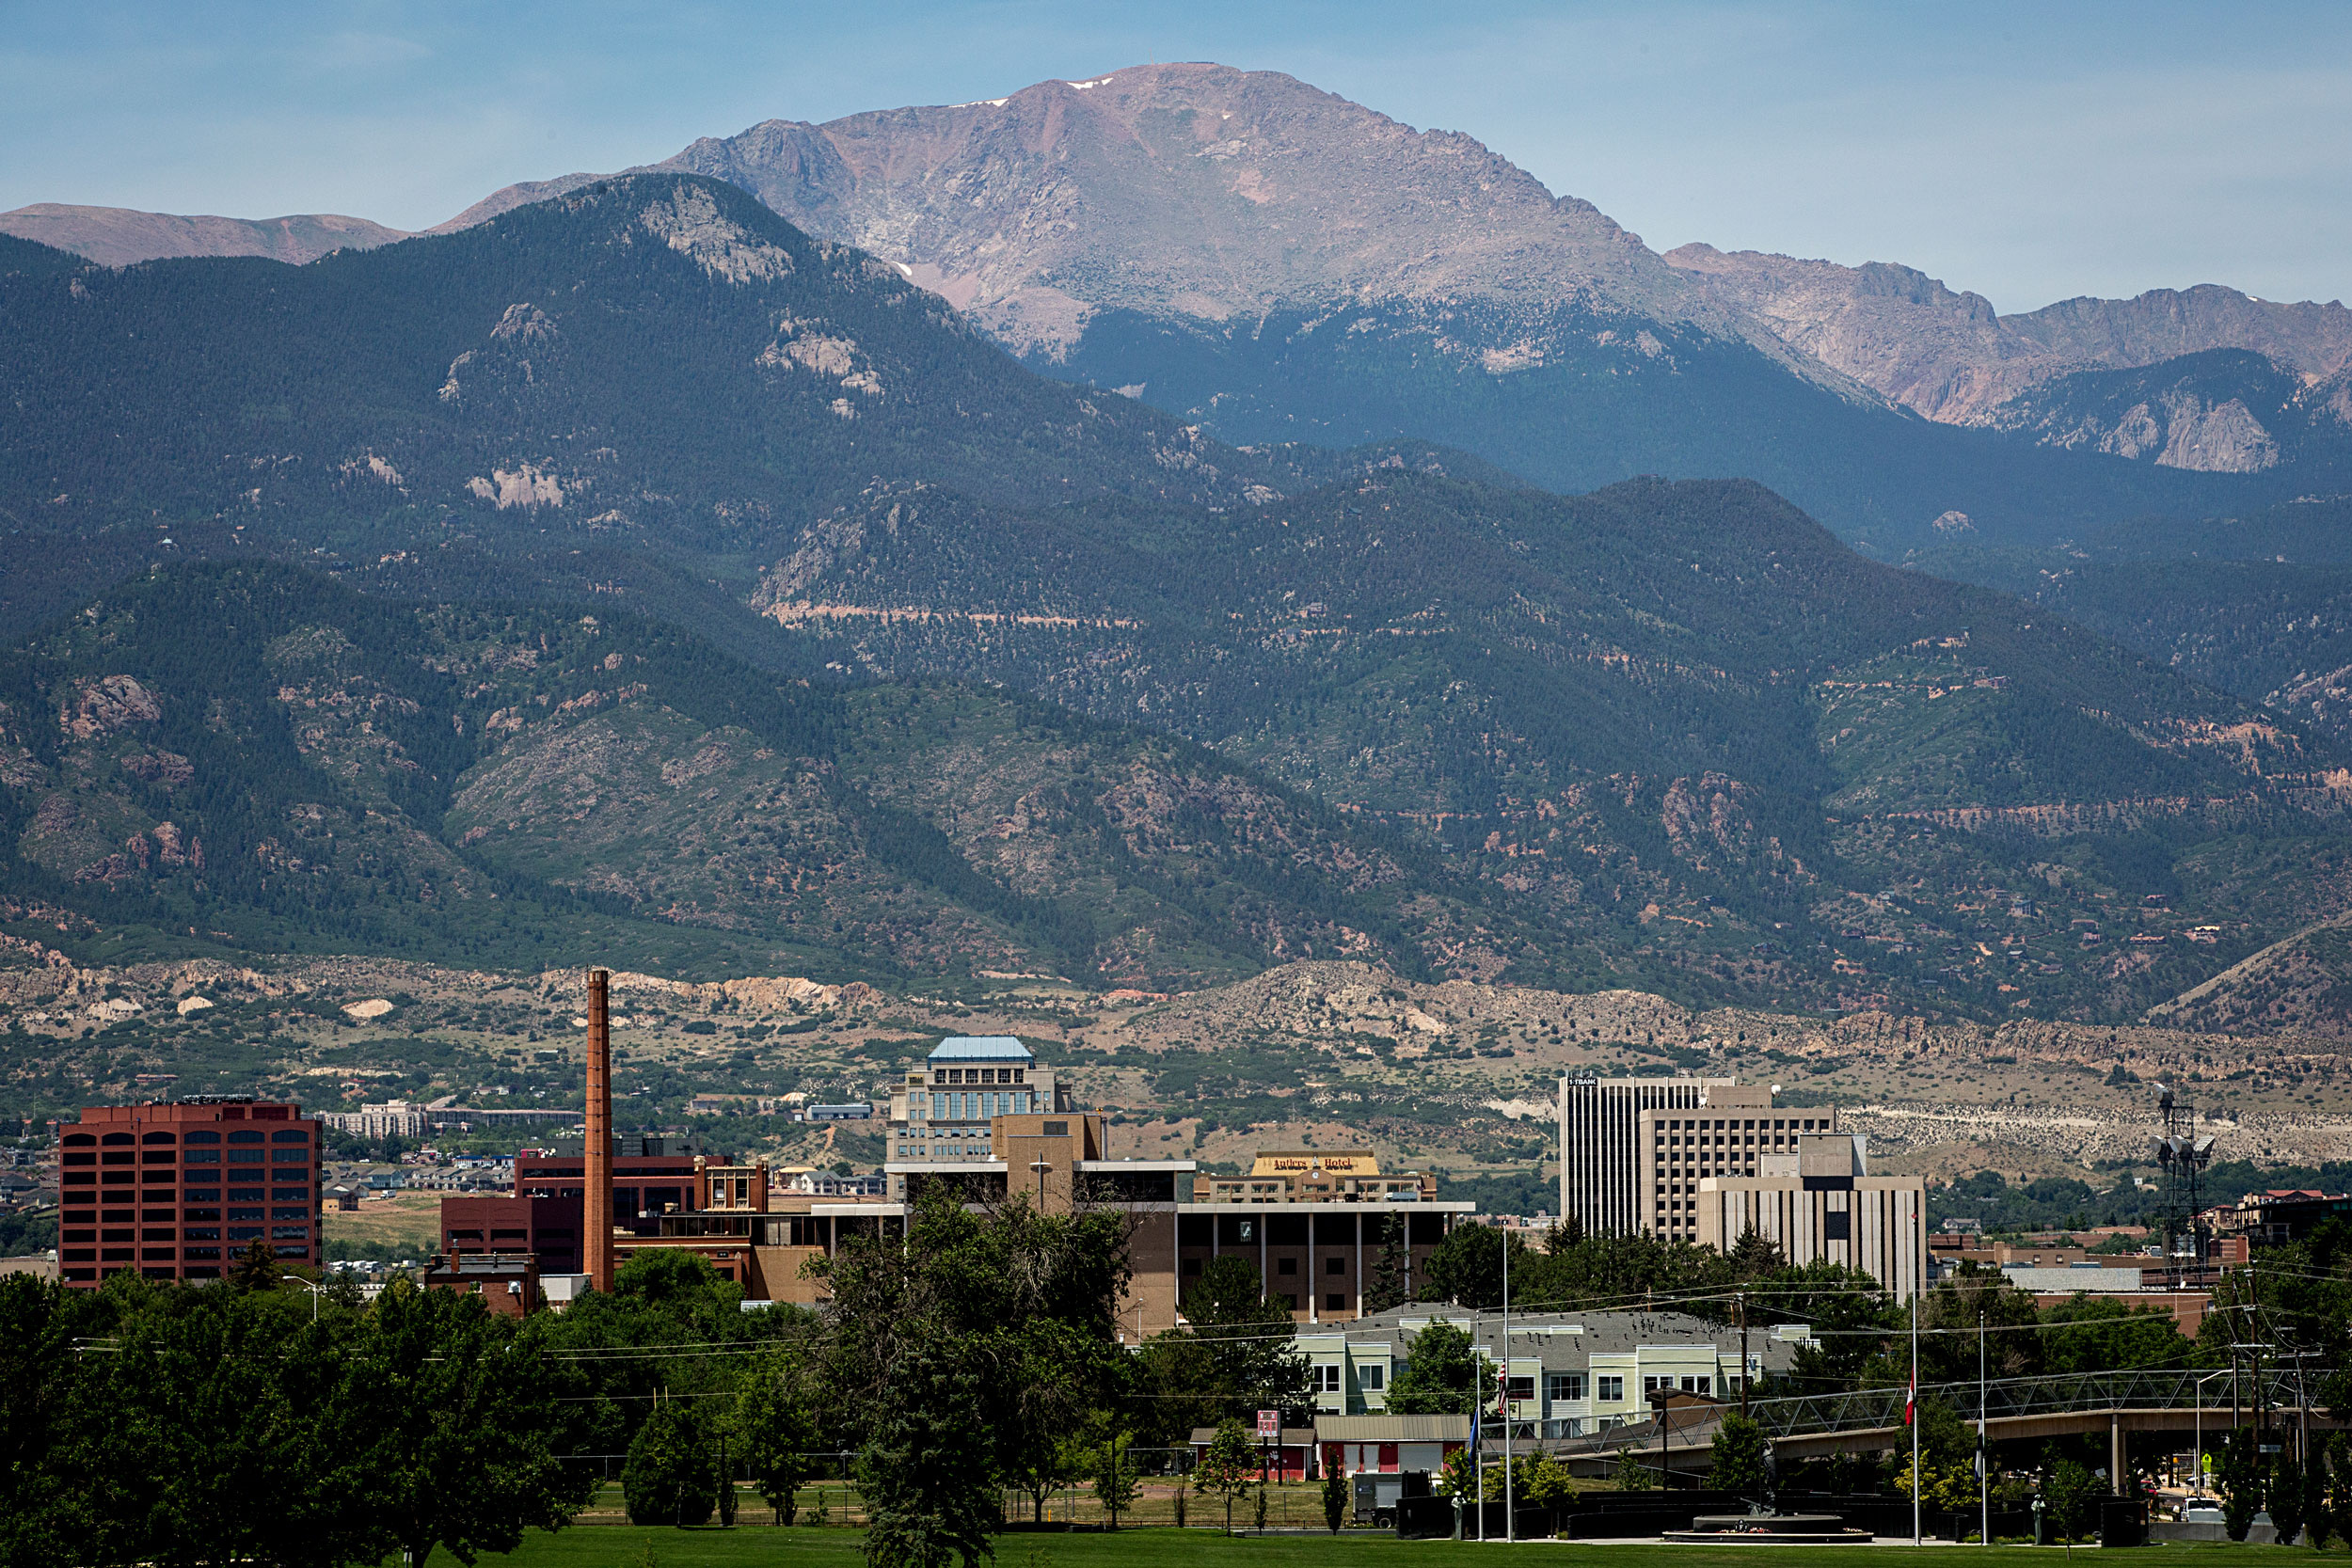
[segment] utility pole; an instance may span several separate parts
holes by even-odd
[[[1740,1339],[1740,1409],[1744,1419],[1749,1414],[1749,1350],[1746,1292],[1742,1291],[1735,1296]]]
[[[1980,1305],[1979,1315],[1979,1410],[1978,1453],[1978,1465],[1980,1486],[1980,1544],[1988,1548],[1991,1544],[1989,1525],[1989,1460],[1987,1410],[1986,1348],[1987,1312]]]

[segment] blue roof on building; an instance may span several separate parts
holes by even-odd
[[[1033,1064],[1034,1054],[1014,1037],[949,1037],[942,1041],[930,1054],[928,1059],[933,1063],[965,1061],[1017,1061]]]

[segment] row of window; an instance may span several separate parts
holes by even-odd
[[[914,1118],[965,1119],[990,1118],[1000,1116],[1029,1114],[1035,1098],[1027,1091],[1009,1093],[944,1093],[928,1096],[918,1093],[911,1097],[909,1114]]]
[[[1645,1397],[1661,1390],[1708,1394],[1714,1392],[1713,1379],[1706,1374],[1646,1374],[1641,1379]],[[1553,1371],[1543,1373],[1546,1400],[1552,1404],[1580,1402],[1585,1398],[1586,1373],[1580,1371]],[[1337,1395],[1343,1392],[1343,1368],[1336,1363],[1325,1363],[1311,1368],[1313,1391],[1320,1395]],[[1599,1403],[1623,1403],[1627,1380],[1623,1374],[1600,1373],[1591,1378]],[[1516,1403],[1533,1401],[1535,1396],[1535,1375],[1513,1375],[1507,1379],[1507,1397]],[[1386,1368],[1374,1362],[1356,1368],[1360,1391],[1376,1392],[1383,1390]]]
[[[1829,1131],[1831,1123],[1827,1118],[1672,1118],[1661,1123],[1670,1132],[1749,1132],[1771,1131],[1805,1132]]]
[[[171,1260],[177,1256],[188,1259],[218,1259],[223,1255],[220,1245],[191,1245],[183,1247],[119,1244],[95,1247],[68,1245],[60,1247],[60,1261],[66,1264],[95,1261]],[[278,1244],[273,1249],[280,1256],[306,1256],[309,1250],[307,1227],[278,1227],[267,1228],[266,1239],[273,1243],[303,1243],[298,1245]],[[230,1227],[225,1239],[230,1244],[265,1239],[263,1227]],[[213,1241],[225,1240],[215,1233]]]
[[[310,1203],[312,1196],[309,1188],[187,1188],[180,1195],[183,1203],[194,1206],[216,1204],[225,1200],[230,1203],[248,1202]],[[167,1191],[152,1191],[135,1195],[127,1192],[119,1194],[69,1193],[64,1196],[68,1203],[118,1202],[127,1206],[134,1201],[161,1208],[174,1206],[173,1195]],[[66,1223],[72,1223],[77,1214],[87,1215],[89,1210],[67,1211]]]
[[[941,1085],[1021,1085],[1025,1083],[1025,1069],[1017,1068],[943,1069],[932,1071],[932,1082]]]
[[[150,1166],[169,1166],[182,1162],[191,1165],[222,1164],[224,1150],[214,1148],[181,1150],[68,1152],[61,1156],[61,1164],[72,1168],[96,1164],[118,1166],[140,1164]],[[311,1149],[306,1148],[230,1148],[225,1151],[228,1164],[313,1164]]]
[[[193,1145],[260,1143],[265,1141],[265,1134],[258,1129],[234,1130],[224,1134],[216,1131],[199,1129],[188,1131],[183,1137],[167,1131],[151,1131],[135,1140],[146,1146],[169,1145],[179,1141]],[[123,1131],[98,1135],[86,1132],[68,1133],[60,1139],[65,1148],[128,1146],[135,1142],[134,1134]],[[277,1144],[309,1143],[310,1133],[307,1129],[283,1129],[266,1135],[266,1141]]]
[[[186,1227],[178,1236],[172,1228],[145,1228],[137,1239],[149,1241],[191,1240],[220,1240],[219,1212],[191,1215],[187,1218],[214,1222]],[[255,1225],[266,1219],[284,1227],[286,1222],[306,1222],[311,1217],[308,1210],[289,1208],[264,1212],[259,1209],[227,1211],[227,1219],[232,1225]],[[134,1238],[129,1227],[95,1229],[68,1227],[60,1232],[62,1242],[127,1242]],[[307,1225],[296,1232],[307,1237]],[[245,1235],[258,1234],[258,1230],[245,1231]]]

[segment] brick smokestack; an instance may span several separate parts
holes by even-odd
[[[612,1235],[613,1214],[612,1093],[608,971],[595,967],[588,974],[588,1030],[585,1129],[585,1189],[583,1208],[583,1266],[596,1291],[609,1293],[612,1289],[613,1265]]]

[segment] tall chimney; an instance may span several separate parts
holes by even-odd
[[[613,1185],[612,1180],[613,1135],[612,1118],[609,1002],[609,971],[596,967],[588,973],[588,1022],[582,1264],[594,1290],[609,1293],[612,1288]]]

